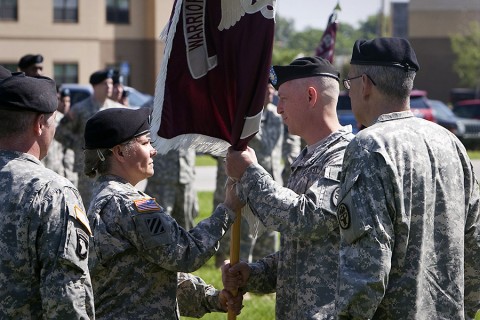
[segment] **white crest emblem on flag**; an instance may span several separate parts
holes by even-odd
[[[228,29],[236,24],[246,13],[253,14],[260,11],[265,18],[270,19],[274,19],[275,15],[276,0],[258,0],[254,3],[252,3],[252,0],[222,0],[221,3],[222,18],[217,28],[221,31],[225,29]]]

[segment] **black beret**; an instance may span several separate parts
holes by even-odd
[[[271,66],[269,80],[277,91],[281,84],[291,80],[317,76],[324,76],[333,78],[338,81],[340,74],[329,61],[320,57],[304,57],[293,60],[288,66]]]
[[[69,97],[71,95],[70,92],[69,88],[66,88],[62,89],[60,93],[61,97]]]
[[[112,76],[113,85],[114,84],[122,84],[123,86],[123,76],[118,73],[119,72],[114,72]]]
[[[352,53],[351,64],[363,65],[367,65],[390,66],[404,69],[406,71],[419,71],[419,65],[415,53],[408,40],[401,38],[377,38],[372,40],[357,40],[354,45]]]
[[[87,121],[84,134],[85,142],[85,149],[111,148],[115,146],[123,143],[133,138],[144,134],[150,131],[150,117],[152,109],[147,107],[136,109],[117,107],[119,108],[111,108],[99,111]]]
[[[4,67],[0,65],[0,80],[3,79],[7,78],[11,76],[11,72],[7,69]]]
[[[36,55],[28,54],[24,56],[19,60],[18,66],[20,69],[24,69],[29,67],[30,66],[38,63],[42,63],[43,61],[44,60],[42,55],[38,54]]]
[[[97,71],[91,74],[89,81],[91,85],[95,85],[100,83],[107,79],[112,78],[113,74],[113,71],[109,69],[105,70],[103,70]]]
[[[57,110],[58,102],[56,86],[55,81],[49,78],[40,76],[38,77],[28,77],[22,72],[18,72],[7,78],[0,81],[0,109],[31,111],[42,113],[51,113]]]

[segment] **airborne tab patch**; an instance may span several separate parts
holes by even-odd
[[[152,212],[158,211],[161,209],[160,205],[156,202],[155,198],[143,198],[145,199],[134,200],[134,202],[136,209],[139,213]]]

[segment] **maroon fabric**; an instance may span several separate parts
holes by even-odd
[[[186,134],[199,134],[217,138],[227,141],[238,149],[244,149],[250,137],[240,141],[245,116],[253,116],[262,111],[271,60],[274,29],[274,20],[265,18],[261,12],[250,14],[246,13],[236,24],[220,32],[218,28],[222,15],[220,0],[184,0],[176,28],[167,67],[167,75],[164,88],[164,96],[160,127],[157,134],[161,137],[167,139]],[[188,60],[195,66],[202,65],[186,53],[203,45],[208,49],[208,57],[217,57],[217,65],[196,80],[189,69]],[[204,22],[202,22],[203,8],[205,11]],[[188,49],[186,43],[190,44]]]
[[[337,28],[336,14],[335,12],[330,15],[326,30],[324,32],[320,41],[319,45],[317,46],[315,55],[323,58],[333,63]]]

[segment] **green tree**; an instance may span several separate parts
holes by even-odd
[[[460,83],[465,86],[480,89],[480,22],[474,21],[469,24],[465,34],[455,34],[450,36],[451,46],[452,50],[456,56],[456,59],[453,65],[454,70],[460,78]]]
[[[275,29],[274,33],[275,45],[278,47],[288,47],[289,43],[289,41],[292,37],[292,36],[295,32],[293,19],[287,19],[277,15],[275,19]]]

